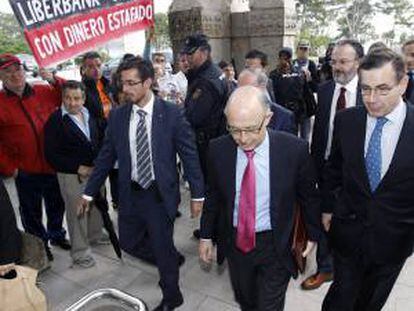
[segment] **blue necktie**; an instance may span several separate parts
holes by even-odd
[[[368,177],[372,193],[374,192],[378,186],[381,180],[381,168],[382,164],[381,149],[381,139],[383,127],[388,120],[384,117],[378,117],[376,123],[376,124],[371,136],[369,143],[368,148],[365,159],[365,163]]]
[[[145,120],[146,116],[146,112],[142,110],[137,110],[140,118],[137,125],[136,136],[137,163],[137,172],[138,178],[137,182],[142,188],[147,189],[152,182],[152,163],[151,159],[149,143]]]

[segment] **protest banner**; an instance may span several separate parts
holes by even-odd
[[[94,49],[98,46],[131,32],[146,29],[154,24],[153,0],[10,0],[13,11],[23,29],[27,41],[39,66],[44,67],[67,60],[83,52]]]

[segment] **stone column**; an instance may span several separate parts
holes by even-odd
[[[236,62],[236,67],[240,70],[244,65],[244,55],[251,49],[257,49],[266,53],[269,58],[269,69],[275,68],[277,52],[282,46],[288,46],[293,48],[296,34],[298,30],[297,27],[295,5],[294,0],[250,0],[249,6],[251,11],[231,14],[232,38],[232,56]]]
[[[169,9],[169,19],[170,35],[173,51],[175,55],[179,52],[184,42],[185,38],[189,35],[197,33],[202,33],[206,35],[210,38],[210,43],[212,47],[212,54],[213,60],[217,62],[223,59],[230,59],[231,51],[231,40],[230,36],[231,32],[230,21],[230,0],[216,0],[212,1],[196,0],[174,0]]]

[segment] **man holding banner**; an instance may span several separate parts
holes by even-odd
[[[44,70],[40,70],[40,75],[51,85],[27,84],[22,64],[19,58],[11,54],[1,54],[0,59],[0,79],[3,83],[3,88],[0,92],[0,175],[15,177],[22,221],[25,231],[39,237],[44,241],[46,250],[49,260],[53,260],[53,256],[48,246],[48,240],[64,249],[70,249],[70,244],[65,238],[65,231],[62,227],[64,211],[64,206],[55,172],[47,162],[43,150],[43,143],[44,139],[43,128],[49,116],[61,105],[61,92],[60,88],[62,81]],[[42,199],[44,199],[47,217],[47,230],[42,224]]]

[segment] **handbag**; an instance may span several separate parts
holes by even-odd
[[[302,209],[300,205],[296,203],[294,211],[294,225],[293,230],[292,245],[291,249],[295,264],[300,273],[304,273],[306,266],[306,258],[301,255],[306,248],[308,237],[303,217]]]
[[[15,268],[16,273],[16,277],[12,279],[8,279],[0,278],[0,311],[43,311],[47,310],[45,296],[36,285],[37,271],[31,268],[17,265]]]

